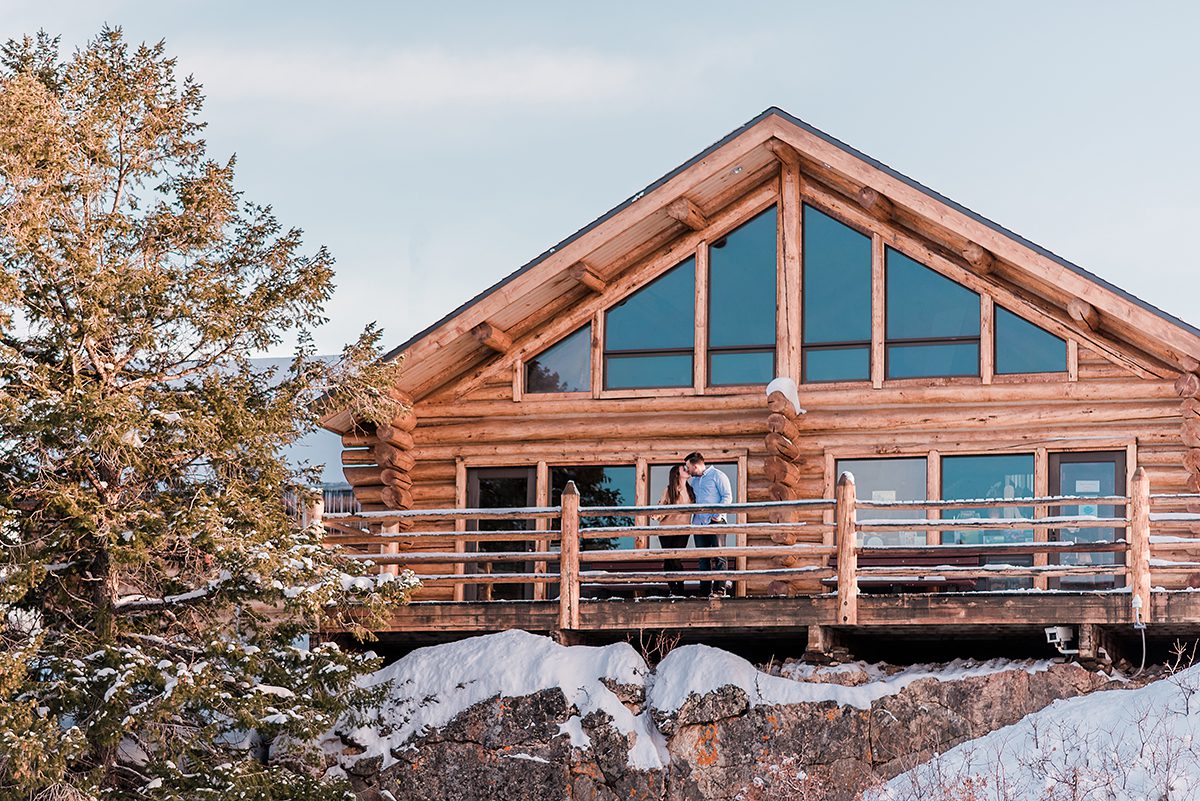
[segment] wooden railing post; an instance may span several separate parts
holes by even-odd
[[[580,546],[580,523],[579,512],[580,498],[578,490],[574,482],[570,480],[563,491],[561,501],[560,585],[559,592],[559,628],[565,630],[573,630],[579,628],[580,568],[579,556]]]
[[[1141,599],[1141,622],[1149,622],[1151,615],[1150,529],[1150,489],[1148,475],[1143,467],[1138,467],[1132,478],[1130,491],[1129,520],[1127,535],[1129,542],[1129,553],[1128,568],[1132,597]]]
[[[856,490],[853,475],[844,471],[837,481],[835,492],[835,508],[837,560],[838,623],[844,625],[856,625],[858,588],[857,581],[857,548],[855,527],[856,515]]]

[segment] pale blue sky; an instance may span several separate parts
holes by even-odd
[[[305,228],[309,244],[326,243],[338,258],[338,291],[318,344],[334,351],[372,318],[385,326],[388,345],[398,343],[770,105],[776,105],[1191,323],[1200,324],[1196,250],[1188,239],[1199,210],[1200,160],[1197,156],[1200,4],[1078,2],[930,3],[542,3],[166,2],[0,0],[0,36],[14,36],[43,27],[74,47],[107,23],[122,25],[134,40],[166,38],[170,52],[206,86],[209,147],[214,155],[238,154],[240,183],[250,198],[274,204],[282,221]]]

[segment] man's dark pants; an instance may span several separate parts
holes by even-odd
[[[710,548],[721,547],[724,534],[712,533],[714,534],[695,534],[695,539],[697,548]],[[706,558],[699,559],[699,570],[704,571],[725,571],[727,567],[727,560],[723,557]],[[720,582],[704,581],[700,582],[701,595],[711,595],[716,584],[724,588],[725,582],[723,578]],[[723,523],[710,520],[710,525],[723,525]]]

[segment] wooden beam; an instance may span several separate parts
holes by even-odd
[[[764,143],[764,147],[775,156],[782,164],[798,168],[800,163],[800,154],[795,148],[778,138],[771,138]]]
[[[778,374],[800,380],[801,363],[802,297],[802,180],[799,165],[785,162],[781,170],[778,237],[780,271],[777,289],[777,305],[781,312],[777,334],[778,363],[783,371]]]
[[[478,341],[488,348],[499,353],[504,353],[512,347],[512,337],[501,328],[490,322],[483,322],[473,328],[473,334]]]
[[[857,605],[858,592],[857,577],[857,549],[855,528],[856,510],[856,496],[854,479],[851,473],[844,473],[838,479],[835,490],[836,504],[837,587],[838,609],[837,624],[842,625],[854,625],[858,624]]]
[[[895,214],[895,209],[891,201],[885,196],[873,188],[865,186],[858,193],[858,201],[863,208],[875,218],[885,221],[891,221]]]
[[[596,293],[601,293],[605,291],[608,285],[606,281],[598,276],[588,265],[583,262],[578,262],[570,268],[569,273],[572,279]]]
[[[984,293],[980,298],[980,328],[981,332],[980,349],[980,368],[981,382],[985,385],[991,384],[994,377],[995,367],[994,363],[995,349],[995,314],[993,297]]]
[[[1175,391],[1182,397],[1194,397],[1200,394],[1200,376],[1192,372],[1186,372],[1180,374],[1174,383]]]
[[[973,270],[975,272],[980,275],[988,275],[992,273],[995,267],[995,260],[993,255],[987,250],[981,246],[972,242],[966,247],[962,253],[963,257]]]
[[[882,388],[886,375],[885,323],[886,297],[885,281],[886,277],[885,263],[886,253],[883,238],[876,232],[872,235],[871,280],[871,332],[870,375],[872,387],[876,389]]]
[[[682,223],[689,228],[695,231],[700,231],[708,226],[708,219],[698,207],[690,200],[685,197],[680,197],[665,208],[668,216]]]
[[[1126,536],[1130,544],[1128,565],[1132,598],[1141,602],[1141,616],[1142,622],[1150,621],[1151,605],[1150,531],[1150,487],[1145,468],[1138,466],[1132,478],[1130,496],[1130,523]]]
[[[1098,331],[1100,327],[1100,316],[1096,308],[1087,302],[1079,298],[1075,298],[1070,301],[1067,307],[1068,313],[1072,319],[1082,324],[1090,331]]]

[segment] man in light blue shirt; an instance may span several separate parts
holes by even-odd
[[[717,468],[706,466],[704,456],[696,451],[686,457],[684,467],[689,477],[689,483],[695,494],[695,503],[700,504],[728,504],[732,502],[732,490],[729,478]],[[732,582],[722,580],[717,582],[701,581],[701,593],[717,597],[725,596]],[[697,513],[692,516],[692,525],[725,524],[726,516],[722,513]],[[700,571],[725,571],[727,567],[726,559],[722,557],[700,559],[699,566]],[[696,547],[720,547],[723,536],[715,534],[694,534]]]

